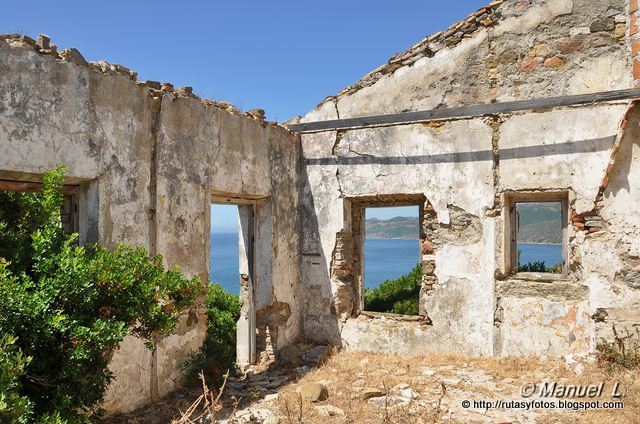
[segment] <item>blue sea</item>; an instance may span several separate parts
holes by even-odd
[[[365,239],[365,288],[376,288],[384,281],[388,279],[395,279],[410,272],[420,261],[419,240],[391,239]]]
[[[384,280],[397,278],[407,273],[420,261],[418,240],[386,239],[365,239],[365,282],[366,288],[377,288]],[[209,278],[213,282],[220,283],[227,292],[239,295],[238,235],[234,232],[213,232],[211,242],[211,270]],[[536,261],[544,261],[548,267],[562,262],[562,245],[547,245],[519,243],[520,257],[520,264]]]
[[[537,261],[543,261],[548,268],[563,262],[562,245],[548,244],[538,244],[518,243],[516,248],[520,251],[519,264],[524,264]]]
[[[238,295],[240,286],[239,279],[238,232],[213,232],[211,236],[210,261],[210,269],[209,280],[215,283],[219,283],[227,292]]]

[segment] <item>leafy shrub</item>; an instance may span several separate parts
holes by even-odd
[[[29,417],[31,409],[31,405],[28,398],[20,394],[20,384],[19,379],[23,374],[25,365],[29,362],[30,358],[24,357],[20,349],[15,346],[16,338],[8,335],[4,334],[0,336],[0,423],[26,422]]]
[[[422,276],[422,266],[419,264],[412,269],[410,273],[402,276],[395,280],[385,280],[377,289],[366,289],[365,294],[365,308],[367,311],[386,312],[409,315],[419,315],[419,298]]]
[[[640,329],[636,328],[636,334],[632,333],[627,330],[625,335],[620,335],[615,327],[616,326],[612,326],[613,333],[614,337],[613,341],[602,339],[596,348],[596,356],[599,363],[610,369],[620,368],[635,369],[640,368]]]
[[[240,316],[240,304],[238,296],[228,293],[218,284],[210,284],[206,299],[206,307],[208,319],[207,337],[201,349],[191,355],[182,367],[186,383],[198,382],[197,373],[203,372],[207,380],[219,385],[222,376],[228,369],[232,368],[236,358],[236,332],[237,322]]]
[[[14,368],[20,395],[30,399],[37,422],[86,422],[100,412],[98,407],[113,376],[107,367],[109,356],[127,334],[132,334],[149,339],[154,335],[167,335],[173,330],[184,309],[191,305],[202,288],[198,278],[189,280],[176,269],[165,271],[161,256],[150,258],[145,249],[120,244],[110,251],[100,246],[85,247],[77,245],[77,235],[65,235],[60,224],[61,193],[63,168],[45,173],[42,193],[2,193],[6,202],[0,203],[0,238],[3,248],[2,253],[11,261],[0,260],[0,334],[11,334],[16,338],[13,345],[32,360],[22,363],[22,369]]]
[[[532,261],[534,262],[529,262],[525,264],[520,264],[518,268],[518,272],[541,272],[554,273],[558,273],[562,272],[562,264],[557,264],[551,267],[547,267],[544,261]]]

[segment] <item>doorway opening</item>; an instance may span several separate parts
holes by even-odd
[[[208,301],[210,317],[212,319],[211,303],[216,304],[216,320],[220,319],[220,323],[224,330],[216,331],[216,335],[220,340],[222,345],[235,346],[235,353],[232,348],[228,351],[235,356],[235,362],[241,369],[255,362],[255,314],[253,288],[254,205],[250,202],[233,202],[228,199],[214,199],[211,206],[209,279],[212,285]]]

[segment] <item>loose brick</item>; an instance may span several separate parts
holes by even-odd
[[[633,65],[633,75],[634,79],[639,80],[640,80],[640,61],[634,60]]]
[[[636,39],[632,41],[631,46],[631,51],[632,57],[635,57],[640,54],[640,39]]]

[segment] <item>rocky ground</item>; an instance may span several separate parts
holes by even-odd
[[[108,423],[204,423],[215,422],[232,424],[253,422],[277,424],[314,423],[552,423],[560,422],[627,423],[640,422],[640,382],[635,371],[608,371],[586,360],[542,360],[538,358],[471,358],[455,355],[431,355],[418,357],[350,352],[333,352],[325,347],[317,347],[303,353],[294,349],[286,353],[287,360],[241,376],[229,378],[218,403],[214,406],[216,393],[208,393],[191,412],[187,409],[202,392],[202,388],[179,392],[158,404],[129,415],[111,418]],[[522,389],[529,383],[541,384],[545,381],[578,385],[605,383],[605,390],[599,401],[610,401],[613,383],[618,381],[623,393],[624,409],[583,411],[538,409],[490,408],[472,402],[504,400],[521,401],[540,397],[522,398]],[[594,400],[573,398],[574,401]],[[467,408],[465,401],[472,404]],[[210,407],[204,407],[208,400]]]

